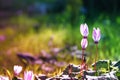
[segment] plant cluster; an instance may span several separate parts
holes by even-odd
[[[81,34],[83,37],[83,39],[81,41],[82,53],[82,60],[81,67],[82,69],[80,70],[86,70],[87,68],[86,62],[84,61],[86,61],[84,56],[83,55],[84,55],[84,51],[86,48],[88,44],[88,40],[87,39],[89,32],[88,26],[85,22],[85,24],[81,24],[80,26],[80,30]],[[101,36],[100,29],[98,28],[93,28],[92,38],[93,38],[95,45],[96,43],[96,48],[99,41]],[[95,64],[97,59],[98,53],[97,52],[99,51],[96,51],[95,62]],[[96,70],[96,66],[95,65],[94,70]]]

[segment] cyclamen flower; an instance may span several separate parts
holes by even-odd
[[[14,73],[15,75],[19,75],[22,70],[22,66],[15,65],[14,68]]]
[[[0,76],[0,80],[9,80],[9,77],[7,76]]]
[[[80,27],[80,31],[83,37],[86,38],[87,38],[87,37],[89,33],[88,26],[85,22],[85,24],[81,24]]]
[[[99,28],[95,29],[97,28],[93,28],[93,30],[92,37],[95,43],[98,43],[100,39],[101,35],[100,30]]]
[[[33,71],[28,71],[24,72],[24,80],[34,80],[34,76]]]
[[[88,42],[86,38],[83,38],[81,41],[81,45],[82,49],[86,49],[86,48],[88,44]]]

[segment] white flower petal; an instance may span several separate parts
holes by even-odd
[[[93,28],[92,39],[93,37],[94,42],[99,42],[101,36],[100,29],[99,28],[95,29],[97,28]]]
[[[19,75],[22,70],[22,66],[15,65],[14,68],[14,73],[17,75]]]
[[[86,23],[85,24],[81,24],[80,27],[80,31],[82,36],[87,37],[89,33],[88,26]]]

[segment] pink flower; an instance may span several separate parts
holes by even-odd
[[[98,43],[100,39],[101,35],[100,30],[99,28],[95,29],[97,28],[93,28],[93,30],[92,37],[95,43]]]
[[[83,38],[81,41],[81,45],[82,49],[86,49],[86,48],[88,44],[88,42],[86,38]]]
[[[15,65],[14,68],[14,73],[15,75],[19,75],[22,70],[22,66]]]
[[[4,35],[0,35],[0,41],[4,41],[6,38]]]
[[[86,23],[85,24],[81,24],[80,27],[80,31],[83,37],[86,38],[87,38],[87,37],[89,33],[88,27]]]
[[[7,76],[0,76],[0,80],[9,80],[9,77]]]
[[[24,72],[24,80],[34,80],[34,76],[33,71],[28,71]]]

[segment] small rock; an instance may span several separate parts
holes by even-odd
[[[39,75],[34,77],[38,80],[46,80],[48,77],[47,76],[43,74],[39,74]]]
[[[109,79],[116,80],[118,80],[116,75],[116,71],[111,71],[111,72],[101,75],[104,76]]]
[[[96,71],[91,71],[93,70],[89,71],[84,71],[84,75],[88,75],[93,76],[96,74]]]
[[[46,79],[47,80],[79,80],[77,78],[73,77],[69,77],[69,75],[63,75],[60,77],[54,77]]]
[[[96,76],[92,76],[86,75],[86,79],[89,80],[98,80],[98,77]]]

